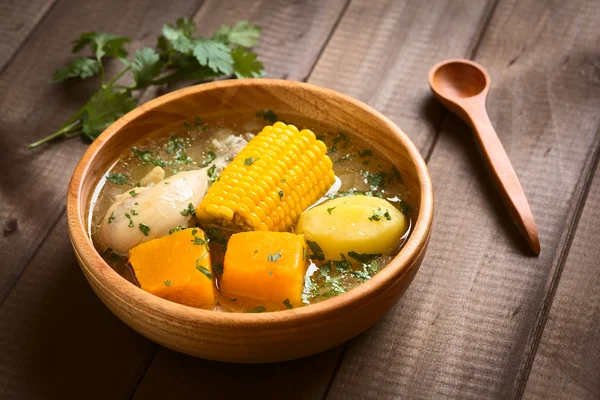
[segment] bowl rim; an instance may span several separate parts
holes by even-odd
[[[87,278],[102,284],[113,295],[130,299],[139,305],[167,317],[183,320],[196,320],[209,325],[225,327],[250,328],[259,331],[263,328],[275,324],[281,328],[300,323],[315,323],[325,318],[360,307],[390,288],[402,278],[422,255],[428,242],[433,220],[433,191],[430,177],[426,164],[417,148],[403,131],[388,118],[370,106],[345,94],[308,83],[275,79],[256,78],[239,80],[225,80],[191,86],[163,95],[135,108],[108,127],[88,148],[75,168],[68,190],[67,201],[67,218],[69,232],[75,253],[83,262]],[[309,306],[275,312],[255,313],[227,313],[195,308],[172,302],[149,293],[130,283],[105,262],[93,245],[85,227],[87,205],[81,206],[83,184],[91,169],[91,162],[100,154],[106,142],[130,122],[152,109],[187,96],[219,89],[250,86],[276,86],[291,90],[301,88],[309,92],[318,92],[370,114],[381,121],[390,131],[394,132],[414,164],[419,180],[421,195],[418,214],[412,226],[411,234],[401,250],[392,261],[372,278],[346,293]]]

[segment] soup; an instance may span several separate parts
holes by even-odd
[[[109,265],[130,282],[155,295],[190,306],[227,312],[254,312],[277,311],[313,304],[344,293],[373,277],[397,254],[410,232],[412,214],[409,197],[402,181],[402,175],[381,152],[352,132],[320,122],[292,115],[277,115],[268,109],[252,115],[238,115],[227,118],[196,117],[180,125],[164,127],[122,153],[99,184],[90,209],[90,234],[97,249]]]

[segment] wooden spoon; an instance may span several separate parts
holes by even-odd
[[[490,83],[489,75],[481,65],[465,59],[454,59],[444,61],[432,67],[428,77],[431,89],[438,100],[472,127],[504,200],[513,218],[526,238],[529,245],[537,256],[540,252],[540,244],[537,230],[532,213],[521,185],[506,153],[489,119],[485,105]]]

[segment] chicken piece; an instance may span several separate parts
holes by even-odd
[[[118,253],[125,254],[133,247],[153,239],[168,235],[171,229],[178,226],[187,226],[194,213],[194,209],[200,202],[208,189],[209,183],[206,169],[181,172],[148,187],[139,187],[119,195],[104,217],[98,231],[98,239],[104,245],[111,248]]]

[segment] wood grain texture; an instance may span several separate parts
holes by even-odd
[[[598,326],[600,319],[600,275],[598,270],[600,259],[600,247],[597,242],[600,232],[600,166],[597,165],[593,182],[588,194],[560,279],[529,377],[524,395],[525,399],[600,399],[600,333]]]
[[[15,54],[51,7],[55,4],[56,0],[36,0],[30,1],[8,0],[0,3],[0,36],[2,39],[0,42],[0,71],[4,70],[3,69]]]
[[[511,398],[517,396],[526,372],[543,317],[543,309],[563,253],[568,247],[569,232],[581,201],[584,185],[598,145],[600,95],[596,56],[600,52],[597,27],[600,3],[595,2],[543,3],[531,1],[500,1],[476,55],[476,60],[488,69],[493,82],[488,101],[490,116],[527,193],[539,228],[544,250],[539,258],[528,257],[514,238],[518,235],[491,184],[486,169],[465,125],[452,115],[447,119],[429,163],[436,195],[436,214],[430,249],[421,269],[405,296],[381,323],[351,343],[329,395],[331,399],[374,398]]]
[[[140,369],[149,350],[154,344],[141,337],[119,321],[100,301],[89,288],[77,265],[69,240],[65,220],[61,219],[54,228],[46,241],[0,309],[0,399],[64,399],[71,398],[104,399],[127,398],[137,378],[144,370]]]
[[[309,82],[341,91],[369,104],[382,112],[400,126],[411,138],[423,154],[427,155],[435,140],[435,134],[446,111],[431,97],[427,82],[427,74],[430,66],[446,58],[468,57],[487,21],[495,1],[442,0],[410,1],[385,1],[353,0],[309,78]],[[452,33],[447,34],[450,26]]]
[[[0,76],[0,91],[4,94],[0,99],[0,145],[3,150],[0,166],[6,172],[0,179],[0,224],[5,227],[17,225],[15,229],[3,234],[0,256],[6,267],[0,270],[0,302],[6,295],[63,211],[70,172],[87,146],[82,140],[76,139],[30,151],[27,144],[47,134],[65,121],[91,94],[98,82],[93,80],[76,84],[52,85],[48,82],[54,70],[61,67],[74,56],[70,53],[71,42],[79,33],[92,30],[113,32],[137,38],[131,46],[154,45],[163,21],[167,22],[195,11],[199,3],[180,0],[173,3],[150,5],[142,1],[121,2],[117,1],[83,3],[67,0],[58,3],[50,12],[22,49]]]

